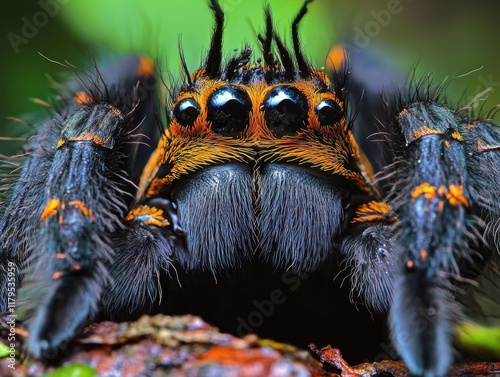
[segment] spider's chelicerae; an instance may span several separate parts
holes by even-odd
[[[500,212],[500,129],[487,119],[472,119],[467,112],[447,107],[440,99],[442,88],[432,90],[427,80],[417,81],[408,88],[379,97],[354,117],[363,83],[351,78],[349,65],[345,62],[329,75],[314,69],[304,56],[297,30],[311,0],[306,0],[292,24],[292,46],[289,50],[274,30],[270,11],[265,12],[266,28],[259,37],[262,58],[254,59],[250,47],[225,60],[222,55],[223,12],[217,0],[210,0],[216,23],[207,57],[200,69],[190,74],[183,59],[186,82],[157,107],[160,86],[151,62],[144,58],[124,58],[73,85],[69,96],[58,102],[51,118],[38,124],[37,133],[25,146],[25,160],[15,181],[0,224],[0,312],[9,314],[10,287],[29,282],[29,304],[36,309],[29,323],[28,351],[34,358],[43,358],[66,345],[84,326],[99,315],[112,318],[148,312],[161,298],[160,277],[175,275],[175,269],[208,271],[218,276],[256,261],[296,273],[311,273],[333,254],[345,257],[354,293],[376,310],[388,311],[392,340],[413,375],[444,376],[453,359],[452,338],[455,324],[463,317],[456,296],[463,290],[460,282],[474,277],[494,252]],[[358,146],[353,133],[361,128],[361,133],[383,131],[383,147]]]

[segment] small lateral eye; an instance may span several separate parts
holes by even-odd
[[[175,106],[173,111],[173,115],[178,122],[183,126],[192,127],[200,113],[200,107],[195,100],[191,98],[187,98],[178,102]]]
[[[267,94],[262,107],[263,108],[266,122],[268,128],[275,137],[280,137],[288,135],[294,135],[306,128],[308,119],[308,113],[309,107],[307,98],[302,91],[292,86],[279,86],[274,88]]]
[[[218,134],[225,136],[237,137],[241,136],[248,125],[249,121],[249,117],[252,107],[250,99],[246,91],[239,87],[231,85],[226,86],[219,88],[212,93],[208,101],[207,115],[207,119],[211,124],[212,131]]]
[[[317,106],[315,109],[319,122],[321,126],[327,126],[332,125],[338,123],[342,119],[343,115],[342,109],[339,104],[335,101],[331,99],[323,99]]]

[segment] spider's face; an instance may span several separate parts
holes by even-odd
[[[309,270],[317,266],[332,247],[334,238],[339,232],[345,204],[353,192],[370,192],[359,165],[359,150],[346,124],[343,88],[333,88],[329,78],[321,72],[311,71],[310,77],[287,82],[279,77],[284,67],[273,68],[273,80],[266,80],[266,73],[272,68],[259,65],[238,68],[232,80],[215,80],[205,76],[203,70],[193,73],[191,83],[182,90],[174,104],[169,127],[146,169],[139,193],[149,199],[159,196],[171,198],[177,205],[177,215],[185,235],[186,263],[191,267],[212,268],[240,265],[243,260],[253,258],[257,248],[261,256],[282,267],[293,266],[294,271]]]

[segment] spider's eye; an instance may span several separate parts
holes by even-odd
[[[175,118],[182,126],[191,127],[193,126],[195,121],[200,113],[200,108],[198,104],[194,100],[190,98],[186,98],[177,103],[173,111],[173,115]]]
[[[307,99],[303,92],[296,88],[291,86],[280,86],[273,89],[267,94],[262,107],[265,113],[265,119],[269,129],[275,137],[281,137],[287,135],[294,135],[306,127],[308,116],[308,111],[309,107]]]
[[[339,122],[342,118],[343,114],[340,105],[335,101],[331,99],[323,99],[317,106],[315,109],[319,122],[321,126],[325,126],[332,125]]]
[[[211,129],[215,133],[226,136],[237,137],[241,135],[249,123],[249,114],[251,111],[251,102],[245,90],[235,86],[227,85],[216,90],[212,93],[208,101],[207,120],[212,123]]]

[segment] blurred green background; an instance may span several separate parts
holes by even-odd
[[[151,0],[147,1],[133,0],[23,0],[4,4],[0,26],[3,37],[1,46],[0,134],[19,134],[18,125],[4,119],[8,116],[16,116],[37,111],[38,107],[29,98],[46,99],[50,93],[50,77],[60,81],[69,71],[43,58],[39,53],[55,61],[67,61],[79,67],[88,67],[93,57],[121,53],[144,53],[159,59],[162,65],[175,73],[178,67],[178,40],[181,35],[189,69],[196,69],[208,46],[213,23],[207,0]],[[305,49],[318,68],[323,65],[330,47],[349,35],[357,37],[358,47],[377,47],[384,55],[392,67],[408,74],[417,62],[419,72],[432,71],[438,83],[446,77],[452,78],[480,68],[477,72],[455,80],[450,87],[449,97],[453,102],[464,96],[466,102],[490,87],[486,106],[491,108],[500,103],[500,78],[498,41],[500,34],[500,2],[496,0],[471,1],[391,0],[362,1],[342,0],[317,0],[310,5],[310,11],[302,24],[301,35]],[[263,29],[263,6],[266,0],[221,0],[227,20],[224,44],[226,51],[241,47],[244,41],[255,44],[255,32]],[[302,0],[270,0],[277,30],[288,39],[290,31],[290,22],[302,4]]]

